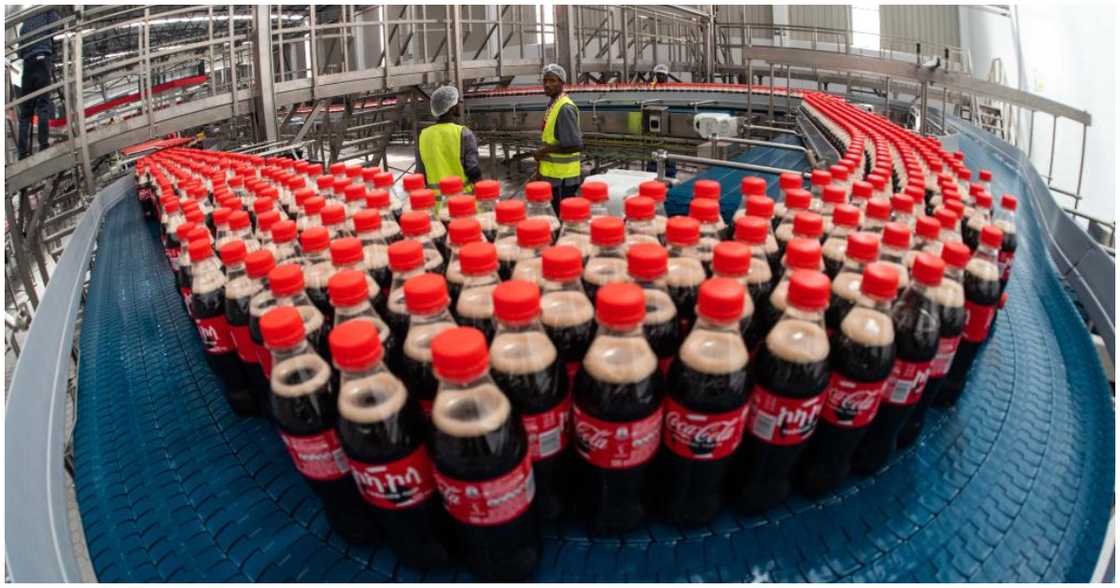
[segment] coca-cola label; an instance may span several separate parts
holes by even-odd
[[[824,420],[834,426],[845,428],[860,428],[869,425],[876,415],[887,379],[871,382],[861,382],[850,379],[833,371],[826,393],[821,415]]]
[[[966,300],[965,305],[966,319],[964,328],[962,334],[964,340],[975,343],[983,342],[987,337],[989,330],[997,309],[995,305],[990,306],[980,305]]]
[[[910,405],[918,402],[930,374],[932,361],[920,362],[911,362],[899,359],[895,362],[884,393],[884,401],[894,405]]]
[[[199,319],[195,319],[197,328],[204,347],[209,354],[217,355],[235,351],[234,341],[231,335],[229,326],[224,316],[220,315],[214,317]]]
[[[997,259],[997,263],[1001,276],[1000,280],[1006,282],[1009,278],[1014,256],[1014,252],[1001,250],[998,255]]]
[[[717,460],[729,456],[741,444],[748,408],[746,402],[741,408],[721,413],[703,413],[691,410],[670,399],[666,399],[663,438],[664,445],[674,453],[686,459],[703,460]]]
[[[756,385],[748,401],[749,409],[747,420],[747,428],[753,436],[768,444],[786,446],[799,444],[808,440],[814,430],[824,403],[824,393],[808,398],[788,398],[777,395],[760,385]]]
[[[256,343],[251,339],[248,326],[230,326],[230,333],[239,357],[245,363],[258,363],[258,352]]]
[[[510,471],[498,477],[482,481],[466,481],[448,477],[436,470],[434,476],[446,510],[453,518],[462,523],[474,526],[490,526],[503,524],[512,520],[526,512],[531,505],[535,492],[535,487],[530,456],[527,451],[522,461]]]
[[[331,429],[322,433],[309,436],[296,436],[281,432],[281,436],[298,471],[306,477],[316,480],[334,480],[345,476],[349,471],[349,466],[339,439],[335,431]]]
[[[568,394],[570,395],[573,393],[575,384],[582,362],[577,360],[577,361],[568,362],[565,367],[568,375]]]
[[[437,490],[431,461],[426,447],[421,445],[408,455],[395,461],[384,464],[370,464],[349,458],[349,465],[360,492],[364,499],[375,507],[387,510],[399,510],[411,508],[427,500]]]
[[[961,336],[958,335],[953,337],[944,337],[939,339],[938,351],[931,364],[930,373],[930,377],[944,377],[948,372],[960,342]]]
[[[638,420],[621,422],[607,421],[596,418],[580,410],[579,405],[573,406],[574,438],[578,452],[588,462],[597,467],[605,469],[624,469],[638,466],[652,459],[658,449],[661,433],[663,410],[660,405],[652,414]]]
[[[522,416],[522,421],[528,437],[529,451],[532,461],[537,461],[548,458],[562,451],[568,444],[570,430],[571,396],[567,396],[562,401],[552,408],[536,414]]]

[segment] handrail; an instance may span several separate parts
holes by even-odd
[[[98,193],[75,229],[54,271],[30,326],[11,380],[5,418],[5,455],[7,476],[5,498],[5,557],[10,578],[17,582],[80,582],[81,577],[71,538],[71,529],[67,505],[67,484],[63,461],[65,445],[65,408],[76,319],[81,302],[81,293],[102,219],[107,211],[129,194],[134,182],[131,175],[118,180]]]

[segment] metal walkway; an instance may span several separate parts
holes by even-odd
[[[1088,581],[1099,554],[1113,498],[1113,414],[1108,385],[1085,328],[1048,255],[1033,202],[1022,198],[1020,240],[1009,301],[956,409],[934,410],[918,443],[895,456],[879,476],[854,479],[831,496],[812,503],[796,497],[762,517],[742,517],[727,509],[705,529],[685,530],[654,521],[623,538],[589,539],[578,523],[545,528],[538,581],[680,580],[861,581]],[[421,574],[398,564],[388,548],[351,548],[330,532],[317,501],[291,465],[283,447],[264,419],[238,419],[225,404],[218,379],[208,370],[193,325],[184,310],[153,229],[145,223],[135,198],[127,198],[109,213],[100,236],[81,336],[77,429],[75,435],[77,493],[91,558],[100,581],[227,581],[470,580],[459,568]],[[961,137],[971,165],[995,170],[993,193],[1022,192],[1024,186],[1010,167]],[[736,192],[738,181],[723,177]]]

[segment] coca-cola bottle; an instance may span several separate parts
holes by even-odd
[[[815,430],[829,380],[829,341],[825,331],[823,313],[829,300],[829,281],[826,275],[818,271],[799,269],[792,271],[788,289],[788,307],[769,333],[755,358],[753,376],[754,386],[748,400],[749,407],[744,438],[740,450],[733,487],[738,507],[748,514],[760,513],[782,502],[789,494],[792,469]]]
[[[387,243],[391,244],[403,238],[397,216],[394,215],[390,194],[385,190],[372,190],[367,192],[365,201],[366,209],[376,211],[379,215],[381,219],[380,226],[381,233]]]
[[[624,205],[626,236],[626,247],[639,243],[661,243],[656,222],[656,202],[651,198],[644,196],[636,196],[626,199]]]
[[[742,440],[746,415],[746,398],[749,387],[748,353],[739,328],[747,291],[738,281],[726,278],[714,278],[704,282],[699,289],[696,324],[685,339],[669,373],[661,449],[653,470],[660,483],[652,488],[664,513],[673,523],[689,526],[704,525],[719,511],[726,476],[729,472],[737,449]]]
[[[485,239],[489,242],[493,242],[495,238],[497,225],[495,209],[500,195],[501,188],[499,182],[495,180],[480,180],[474,184],[474,194],[477,200],[477,217],[482,229]]]
[[[641,287],[646,297],[646,310],[643,322],[643,331],[651,347],[659,360],[662,374],[667,374],[669,363],[676,353],[680,340],[680,327],[677,308],[667,289],[666,282],[668,267],[668,258],[667,251],[659,245],[648,243],[639,243],[630,247],[627,253],[628,271],[631,280]]]
[[[422,245],[425,271],[442,274],[444,272],[447,258],[444,250],[433,239],[434,226],[428,213],[424,211],[413,210],[402,214],[400,222],[403,238],[409,240],[414,240]],[[421,190],[420,192],[432,192],[429,190]],[[440,223],[441,230],[445,231]]]
[[[963,392],[968,374],[982,343],[986,340],[1000,301],[998,255],[1004,240],[1003,232],[995,225],[987,225],[981,229],[979,242],[975,252],[965,267],[963,282],[965,298],[965,322],[960,343],[944,381],[937,403],[943,406],[953,406]]]
[[[732,226],[740,218],[748,213],[748,202],[751,197],[759,197],[766,198],[767,183],[765,179],[757,176],[745,176],[741,181],[741,187],[742,199],[739,207],[734,214],[732,218]],[[723,237],[725,241],[733,238],[733,230],[732,234]],[[771,200],[771,213],[773,204]]]
[[[608,205],[609,199],[609,187],[605,182],[593,181],[583,182],[580,188],[580,196],[589,201],[591,208],[591,219],[609,215]]]
[[[792,232],[793,238],[803,238],[816,240],[823,243],[824,229],[824,221],[822,216],[814,212],[802,211],[796,214],[794,219]]]
[[[796,238],[788,244],[784,257],[784,271],[780,279],[764,302],[756,310],[756,319],[750,330],[748,348],[754,352],[787,309],[787,297],[790,280],[793,272],[800,269],[823,271],[823,265],[820,242],[814,239]]]
[[[335,239],[345,237],[352,237],[353,233],[346,225],[346,208],[341,204],[336,203],[325,206],[321,213],[322,226],[327,229],[331,239]]]
[[[296,247],[297,227],[295,221],[284,220],[274,224],[271,231],[273,248],[272,252],[277,264],[288,263],[296,263],[301,265],[305,262]]]
[[[514,279],[538,282],[541,274],[541,263],[540,256],[544,249],[550,246],[552,239],[551,229],[547,222],[540,218],[530,218],[518,223],[517,231],[518,254],[511,277]]]
[[[226,270],[224,313],[237,354],[241,361],[243,372],[255,402],[257,413],[263,414],[267,406],[268,381],[259,365],[259,346],[253,342],[249,332],[250,312],[249,305],[251,297],[262,289],[262,284],[260,280],[251,279],[247,274],[245,261],[247,254],[244,243],[239,240],[233,240],[228,242],[220,249],[219,253]]]
[[[233,411],[242,416],[256,414],[257,406],[239,358],[225,313],[225,289],[226,278],[208,240],[196,239],[189,242],[188,251],[191,262],[191,313],[199,333],[206,355],[207,363],[223,383],[225,396]]]
[[[892,307],[895,332],[896,360],[882,397],[882,403],[876,418],[854,454],[852,462],[853,471],[862,475],[872,474],[882,467],[896,447],[898,434],[912,414],[928,380],[931,364],[938,350],[940,329],[940,311],[933,292],[941,283],[945,268],[944,261],[923,252],[916,257],[913,269],[913,280]]]
[[[583,358],[595,332],[594,308],[585,292],[580,278],[583,272],[580,253],[573,247],[560,245],[547,249],[542,253],[541,310],[541,321],[547,334],[568,368],[569,378],[573,380],[579,363]]]
[[[582,277],[583,285],[590,300],[595,300],[598,288],[607,284],[629,281],[625,249],[625,229],[622,219],[610,216],[595,218],[591,223],[591,239],[595,249],[585,266]]]
[[[251,292],[248,303],[249,323],[249,334],[252,341],[256,345],[258,362],[266,380],[270,379],[271,373],[271,354],[264,345],[264,340],[260,330],[260,319],[266,311],[276,305],[276,301],[266,280],[270,272],[276,265],[271,251],[262,249],[246,255],[245,262],[247,276],[255,285],[248,287]],[[234,292],[238,293],[240,288],[235,285]],[[227,306],[229,302],[227,290]]]
[[[446,227],[452,220],[460,218],[474,218],[477,213],[477,202],[474,196],[465,194],[460,194],[446,199],[444,204],[439,211],[439,219]]]
[[[855,206],[860,210],[861,214],[866,207],[868,200],[872,197],[873,187],[871,183],[867,181],[856,181],[852,184],[851,197],[850,203]]]
[[[521,420],[515,417],[509,400],[497,387],[489,374],[486,341],[481,332],[468,326],[446,330],[432,342],[433,366],[440,382],[431,417],[435,429],[431,448],[437,485],[454,528],[464,561],[470,571],[484,580],[523,580],[533,573],[540,557],[537,518],[531,511],[536,490],[528,441]]]
[[[905,194],[893,194],[890,200],[892,210],[891,217],[891,221],[902,224],[913,232],[915,221],[914,209],[915,203],[913,198]]]
[[[860,213],[858,208],[849,204],[839,204],[834,208],[832,218],[832,228],[822,246],[822,252],[826,273],[833,281],[843,265],[848,236],[852,233],[858,231],[860,220]]]
[[[884,225],[881,235],[881,243],[879,255],[880,261],[893,265],[900,275],[899,290],[905,290],[909,285],[909,269],[905,263],[905,259],[910,248],[911,240],[911,231],[904,225],[893,221]]]
[[[385,308],[384,300],[391,285],[391,274],[388,263],[388,244],[381,230],[381,217],[375,210],[364,209],[356,212],[352,219],[356,236],[361,243],[364,259],[367,265],[367,271],[377,284],[382,293],[379,299],[378,310],[383,312]]]
[[[499,274],[503,280],[509,279],[517,260],[519,249],[517,243],[517,225],[526,218],[526,212],[525,201],[513,199],[499,202],[495,209],[497,227],[494,242],[497,249],[499,264]]]
[[[752,255],[752,249],[743,243],[732,241],[726,241],[718,244],[714,250],[713,257],[713,276],[718,277],[732,279],[738,282],[748,293],[742,305],[742,313],[739,323],[739,329],[745,343],[748,334],[754,312],[753,299],[750,294],[751,281],[750,274],[754,269],[755,263],[769,271],[765,259],[760,256],[756,260]]]
[[[580,197],[570,197],[562,200],[560,204],[560,216],[562,223],[559,235],[556,241],[556,245],[569,245],[575,247],[581,252],[582,257],[585,261],[591,255],[592,249],[590,232],[591,204],[587,199]]]
[[[866,265],[878,260],[879,250],[879,237],[872,233],[859,231],[848,235],[844,251],[844,262],[831,285],[831,296],[829,308],[826,312],[826,324],[831,334],[835,333],[844,317],[860,298],[860,284]]]
[[[365,208],[366,189],[363,183],[359,183],[348,185],[344,191],[345,209],[346,215],[349,219],[357,212]]]
[[[175,267],[183,245],[179,229],[186,221],[180,208],[179,202],[172,197],[167,197],[164,204],[161,222],[165,253],[170,263]]]
[[[569,443],[571,402],[567,373],[561,358],[540,324],[540,290],[536,283],[512,279],[499,285],[493,291],[494,317],[497,325],[490,349],[490,366],[493,379],[510,400],[526,431],[537,489],[536,507],[543,520],[555,520],[563,510],[570,464],[565,451]]]
[[[719,236],[722,229],[719,223],[722,219],[718,200],[704,198],[694,199],[689,206],[689,217],[698,220],[700,233],[696,250],[699,258],[706,268],[710,268],[712,254],[715,244],[719,242]]]
[[[748,292],[751,297],[756,309],[761,307],[766,301],[776,280],[770,253],[770,246],[773,245],[772,253],[777,254],[777,245],[771,233],[769,221],[749,214],[736,222],[736,241],[745,244],[751,248],[752,258],[750,273],[748,275]],[[780,270],[780,256],[778,260]]]
[[[437,492],[432,463],[426,442],[428,431],[416,401],[410,401],[404,384],[386,369],[382,361],[384,349],[381,345],[377,328],[370,322],[350,321],[339,326],[331,333],[330,343],[335,363],[341,373],[340,379],[338,435],[360,495],[372,509],[372,517],[401,561],[412,567],[424,569],[446,565],[450,561],[446,540],[447,523]]]
[[[330,360],[328,338],[332,323],[327,321],[306,293],[303,273],[298,265],[289,262],[275,267],[268,273],[268,283],[276,306],[294,306],[304,320],[307,339],[318,353],[328,361]]]
[[[407,332],[409,323],[409,314],[406,307],[403,287],[407,280],[424,272],[424,258],[422,244],[413,240],[402,240],[389,246],[387,251],[392,278],[388,296],[386,300],[386,311],[383,315],[395,335],[399,345],[403,345],[403,335]],[[388,350],[388,364],[395,373],[399,373],[400,348]]]
[[[448,252],[446,248],[446,228],[436,214],[436,196],[434,190],[422,189],[414,191],[409,194],[409,201],[411,205],[411,210],[401,215],[400,221],[402,232],[405,238],[411,238],[419,240],[422,235],[421,230],[425,225],[414,219],[416,215],[412,214],[413,220],[408,220],[410,213],[419,213],[428,219],[425,232],[429,240],[442,257],[441,262],[447,258]]]
[[[448,236],[450,255],[446,272],[452,309],[454,308],[464,279],[461,269],[460,252],[462,247],[470,243],[482,241],[483,237],[481,224],[474,218],[458,218],[451,221],[448,226]]]
[[[333,308],[330,304],[327,282],[335,270],[331,260],[329,231],[325,227],[315,226],[304,230],[300,236],[300,242],[305,262],[303,269],[307,293],[317,309],[323,314],[325,319],[329,322],[333,320]]]
[[[552,187],[550,183],[545,181],[534,181],[526,184],[524,189],[526,218],[543,220],[548,223],[551,231],[550,238],[550,243],[557,237],[561,224],[552,203]]]
[[[233,211],[232,209],[223,206],[216,209],[213,214],[215,245],[217,249],[233,238],[230,231],[229,222],[229,218]]]
[[[598,534],[625,532],[639,525],[644,517],[642,500],[647,464],[654,458],[660,442],[662,421],[662,379],[654,353],[641,330],[645,316],[646,298],[641,288],[635,284],[613,283],[598,289],[596,300],[597,334],[585,356],[574,387],[573,404],[573,438],[580,460],[575,477],[577,506],[588,512],[592,532]]]
[[[885,225],[890,221],[891,207],[889,199],[873,197],[869,200],[864,211],[864,219],[861,228],[862,231],[878,234],[882,232]]]
[[[664,237],[665,228],[668,218],[665,203],[667,196],[668,187],[666,183],[658,180],[650,180],[639,184],[638,191],[638,195],[651,198],[655,203],[655,214],[654,223],[657,229],[659,239],[663,241]]]
[[[760,237],[761,229],[751,228],[752,221],[735,220],[735,234],[734,238],[762,251],[770,265],[770,274],[776,276],[780,270],[782,253],[773,232],[774,230],[771,219],[774,215],[775,203],[770,199],[764,196],[752,196],[747,199],[745,216],[761,218],[766,224],[767,229],[764,237]]]
[[[696,294],[700,285],[707,277],[707,272],[701,260],[698,248],[700,233],[700,223],[691,217],[678,216],[668,220],[665,233],[668,251],[668,270],[665,278],[668,291],[678,310],[678,315],[682,323],[682,330],[687,331],[695,317]]]
[[[702,226],[702,240],[710,234],[711,238],[717,241],[724,235],[727,229],[727,225],[720,211],[721,207],[722,189],[720,183],[714,180],[700,179],[694,181],[692,202],[699,200],[714,201],[717,212],[712,220],[707,204],[702,207],[704,219],[697,218],[703,223],[714,222],[714,230],[710,233],[707,227]],[[691,201],[690,204],[690,216],[696,218],[691,212]]]
[[[179,291],[181,299],[189,315],[193,317],[190,300],[191,292],[191,276],[190,271],[191,265],[188,248],[192,240],[204,240],[209,242],[209,238],[204,228],[198,227],[193,221],[186,221],[178,226],[177,231],[178,240],[183,244],[182,250],[176,257],[174,269],[176,285]]]
[[[907,447],[917,438],[922,428],[927,410],[940,397],[942,384],[958,348],[965,322],[963,271],[971,256],[967,246],[957,240],[945,244],[941,251],[941,259],[945,262],[946,268],[941,284],[933,291],[934,299],[938,303],[940,319],[940,330],[938,350],[930,367],[929,379],[914,412],[898,434],[898,447]]]
[[[347,541],[353,543],[366,543],[375,539],[379,534],[374,520],[350,477],[350,469],[335,427],[338,419],[338,401],[329,389],[331,370],[327,361],[311,348],[305,335],[304,320],[295,308],[282,306],[268,310],[261,319],[261,329],[267,346],[273,354],[270,405],[281,437],[297,470],[322,501],[326,516],[332,528]]]
[[[775,231],[775,235],[778,245],[779,251],[784,254],[785,247],[793,237],[793,225],[796,215],[800,212],[809,212],[813,200],[811,192],[801,189],[794,189],[786,192],[785,208],[785,214]]]
[[[483,332],[489,341],[494,334],[492,292],[499,282],[497,254],[496,248],[489,243],[475,242],[464,246],[461,250],[459,259],[463,280],[459,296],[455,304],[455,316],[459,324],[476,328]]]
[[[303,208],[303,213],[297,220],[297,228],[301,234],[309,228],[322,226],[321,217],[321,211],[326,205],[326,200],[321,196],[316,196],[307,199],[304,203]]]
[[[1014,257],[1017,247],[1016,214],[1018,202],[1017,198],[1010,194],[1002,194],[1000,211],[996,213],[993,224],[1003,232],[1003,241],[998,256],[998,265],[1000,272],[1000,293],[1003,294],[1010,276]]]
[[[779,175],[779,188],[782,195],[781,201],[775,204],[773,210],[774,214],[772,218],[766,219],[771,222],[771,229],[775,230],[784,219],[787,211],[786,205],[788,193],[794,190],[799,190],[804,188],[803,178],[800,173],[790,172],[785,172]]]
[[[411,317],[407,334],[404,339],[400,375],[408,385],[410,394],[418,399],[425,414],[430,416],[438,384],[432,371],[432,358],[431,347],[432,341],[439,333],[457,327],[448,310],[449,299],[445,280],[442,276],[426,273],[409,279],[404,286],[404,291],[407,310]]]
[[[381,349],[391,349],[397,346],[393,332],[378,313],[372,303],[373,299],[369,290],[369,277],[362,272],[351,269],[341,269],[329,279],[328,287],[331,300],[336,310],[332,329],[352,320],[364,320],[373,324],[377,330]]]
[[[936,257],[941,257],[942,243],[939,239],[940,233],[940,224],[935,218],[923,215],[918,217],[915,222],[915,230],[910,251],[906,252],[904,259],[907,268],[911,268],[915,257],[920,252],[925,252]]]
[[[822,218],[823,228],[823,234],[829,234],[832,228],[833,216],[836,207],[842,205],[847,204],[848,199],[846,189],[842,186],[834,184],[833,185],[825,186],[822,192],[821,206],[818,213]]]
[[[823,189],[831,185],[833,180],[832,175],[828,170],[824,170],[814,169],[810,175],[810,184],[813,201],[811,210],[820,210],[822,203]]]
[[[349,269],[361,272],[366,278],[369,298],[373,303],[375,308],[384,307],[387,292],[383,292],[370,271],[362,244],[356,237],[342,237],[331,241],[329,249],[332,266],[334,271],[331,275],[340,271]],[[329,277],[328,279],[328,296],[329,294]]]
[[[934,216],[940,224],[941,228],[939,235],[939,239],[942,243],[946,243],[950,241],[962,241],[963,239],[959,230],[959,217],[955,212],[947,208],[940,207],[934,210]]]
[[[993,200],[992,195],[981,190],[975,197],[976,206],[962,227],[962,241],[974,251],[978,248],[980,239],[980,234],[983,228],[992,222],[991,215],[991,211]]]
[[[898,272],[891,266],[877,261],[865,266],[859,285],[862,296],[839,324],[830,340],[830,379],[817,428],[795,474],[800,493],[812,497],[820,496],[837,487],[850,473],[852,456],[877,414],[882,394],[895,362],[895,336],[890,306],[897,294]]]

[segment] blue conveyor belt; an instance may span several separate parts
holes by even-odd
[[[727,509],[706,528],[686,530],[655,521],[624,537],[589,539],[578,523],[546,528],[538,581],[648,580],[911,581],[1088,580],[1099,552],[1113,496],[1113,415],[1108,386],[1085,328],[1047,256],[1034,214],[1024,201],[1010,301],[989,344],[983,350],[957,409],[934,410],[918,443],[893,457],[886,469],[872,478],[854,478],[831,496],[814,502],[796,498],[760,517],[742,517]],[[238,419],[227,407],[217,378],[208,370],[194,327],[185,313],[152,228],[146,225],[135,199],[127,199],[111,211],[100,236],[81,335],[77,426],[75,436],[77,494],[89,551],[100,581],[386,580],[469,580],[458,568],[422,573],[400,566],[387,548],[349,547],[330,531],[318,502],[291,465],[283,446],[263,418]],[[972,145],[964,145],[971,165],[995,170],[997,193],[1022,189],[1010,170]],[[740,174],[719,179],[737,194]],[[671,199],[670,212],[682,211]]]

